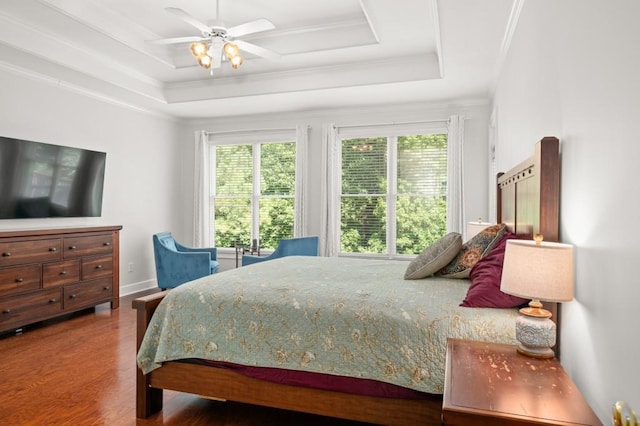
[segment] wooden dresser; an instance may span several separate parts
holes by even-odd
[[[119,307],[119,232],[123,226],[100,226],[98,227],[62,228],[0,232],[0,332],[17,329],[29,324],[87,308],[110,301],[112,310]]]

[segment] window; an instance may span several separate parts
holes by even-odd
[[[390,256],[416,254],[446,234],[447,154],[447,137],[446,130],[435,133],[404,133],[396,127],[391,133],[377,129],[386,136],[376,136],[376,128],[362,129],[363,137],[358,137],[358,129],[340,130],[341,167],[340,222],[340,253],[356,253],[377,254]]]
[[[254,239],[258,239],[261,248],[274,249],[281,238],[289,238],[294,236],[294,219],[296,168],[296,142],[291,141],[277,142],[255,142],[249,143],[235,142],[220,138],[210,148],[211,184],[212,193],[209,209],[212,215],[209,222],[212,226],[212,233],[216,247],[234,247],[235,243],[248,244]]]

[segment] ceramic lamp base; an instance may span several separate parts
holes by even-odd
[[[552,315],[547,311],[541,310],[549,314],[542,316],[538,315],[532,316],[526,311],[531,308],[520,309],[521,314],[516,321],[516,338],[519,343],[517,350],[520,353],[531,357],[540,358],[554,358],[554,351],[550,348],[556,344],[556,324],[548,318]]]

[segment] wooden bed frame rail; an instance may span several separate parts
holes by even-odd
[[[186,362],[172,361],[145,375],[137,368],[137,397],[136,414],[138,418],[146,418],[162,409],[163,389],[196,394],[208,398],[233,401],[372,423],[392,425],[441,425],[442,395],[437,395],[421,400],[409,400],[373,397],[272,383],[243,376],[231,370]],[[536,144],[534,155],[498,177],[497,202],[497,221],[505,224],[521,238],[530,238],[536,233],[542,233],[546,241],[558,241],[559,219],[559,143],[557,138],[546,137]],[[167,291],[139,298],[133,301],[133,308],[137,310],[137,348],[139,348],[152,316]],[[554,304],[548,307],[557,320],[557,310]]]

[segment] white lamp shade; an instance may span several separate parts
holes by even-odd
[[[507,240],[501,282],[501,290],[506,293],[524,298],[555,302],[565,302],[573,299],[574,274],[573,261],[573,246],[568,244],[545,242],[538,244],[534,241],[526,240]]]
[[[476,221],[474,222],[468,222],[466,228],[466,241],[470,240],[472,238],[486,228],[494,224],[480,221]]]

